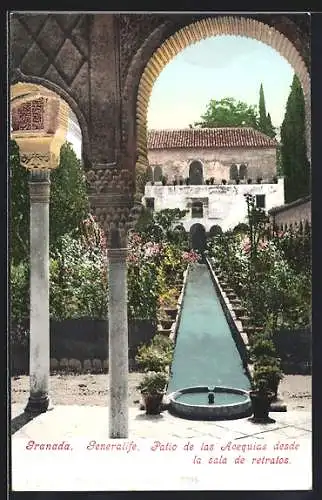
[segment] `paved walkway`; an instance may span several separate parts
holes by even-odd
[[[270,414],[277,422],[268,424],[255,424],[246,419],[204,422],[189,421],[172,416],[166,411],[159,416],[148,416],[137,408],[129,408],[129,442],[136,442],[143,453],[125,452],[87,451],[88,442],[108,443],[108,408],[95,406],[58,406],[26,423],[18,431],[19,421],[24,419],[22,405],[14,404],[12,408],[12,438],[12,477],[14,490],[26,491],[30,490],[51,491],[122,490],[221,489],[225,490],[284,489],[311,489],[311,413],[302,411]],[[229,442],[236,445],[249,444],[258,448],[268,447],[264,457],[289,457],[290,463],[286,465],[270,464],[256,466],[251,461],[254,457],[263,458],[263,452],[259,450],[246,453],[235,447],[235,451],[222,451],[220,446],[226,447]],[[65,452],[55,451],[27,450],[26,445],[31,440],[38,444],[69,443],[73,449]],[[273,446],[278,443],[299,444],[298,451],[273,451]],[[228,455],[228,463],[209,464],[215,454],[217,460]],[[247,456],[245,465],[237,465],[233,462],[238,455]],[[213,444],[216,451],[201,450],[202,442]],[[151,447],[156,441],[166,448],[151,453]],[[194,450],[183,451],[183,445],[189,442],[195,444]],[[177,451],[165,449],[177,442]],[[202,459],[202,464],[193,463],[196,456]],[[114,440],[109,442],[120,443],[124,440]]]

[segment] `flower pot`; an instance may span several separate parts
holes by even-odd
[[[173,325],[173,320],[171,319],[162,319],[160,322],[162,326],[163,329],[168,330],[166,329],[171,329],[172,323]]]
[[[141,392],[144,403],[146,414],[151,415],[155,415],[160,414],[162,405],[163,393],[152,393],[154,394],[146,393],[142,393]]]
[[[273,392],[268,392],[250,391],[249,395],[252,403],[253,415],[252,421],[256,423],[263,423],[272,422],[272,419],[269,418],[269,413],[270,405],[274,398]]]
[[[177,315],[178,309],[176,308],[171,307],[166,307],[165,306],[164,311],[172,320],[175,320]]]
[[[171,333],[171,329],[161,329],[157,331],[158,334],[163,335],[167,337],[169,337]]]
[[[240,320],[241,316],[242,318],[244,313],[245,315],[245,309],[242,307],[237,306],[238,307],[234,306],[236,307],[233,307],[234,312],[236,316],[236,318]]]

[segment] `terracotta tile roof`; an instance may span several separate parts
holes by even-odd
[[[148,130],[148,150],[161,149],[196,148],[224,148],[229,147],[246,148],[263,147],[268,148],[277,146],[277,141],[258,131],[252,128],[244,127],[239,128],[235,127],[227,127],[223,128],[214,128],[170,130]]]

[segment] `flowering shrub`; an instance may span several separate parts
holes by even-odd
[[[56,319],[65,319],[81,317],[86,317],[98,319],[103,319],[107,317],[108,294],[107,271],[107,258],[104,238],[100,235],[93,219],[89,218],[84,223],[86,230],[78,239],[73,238],[69,233],[61,238],[58,246],[52,254],[50,265],[50,308],[51,316]]]
[[[217,267],[224,275],[226,280],[242,301],[255,325],[261,326],[271,322],[273,330],[280,327],[296,328],[309,325],[311,321],[311,279],[310,254],[310,235],[308,230],[296,233],[292,232],[285,233],[275,232],[270,239],[267,231],[266,216],[254,207],[254,201],[252,197],[247,197],[246,201],[248,205],[249,229],[247,237],[229,232],[213,238],[209,245],[209,253],[213,258]]]

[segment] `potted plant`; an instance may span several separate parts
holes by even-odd
[[[284,376],[280,366],[281,362],[279,358],[276,358],[268,355],[264,355],[257,359],[254,365],[254,371],[257,377],[266,379],[269,390],[273,393],[273,400],[277,400],[278,390],[279,384],[283,377]]]
[[[276,356],[276,350],[273,341],[266,337],[262,335],[256,340],[250,350],[251,355],[253,360],[256,361],[256,360],[262,358],[260,357],[268,356],[272,357]]]
[[[159,414],[162,410],[162,400],[165,393],[165,389],[168,382],[168,375],[163,371],[156,372],[154,371],[148,371],[144,376],[141,382],[136,388],[141,391],[142,398],[144,402],[146,414],[151,415],[155,415]]]
[[[172,358],[172,354],[170,351],[162,349],[157,345],[151,343],[147,345],[143,345],[139,347],[136,355],[135,360],[139,368],[145,372],[151,371],[158,372],[165,371],[167,366],[171,363]]]
[[[269,418],[269,411],[271,402],[273,401],[274,395],[268,386],[267,379],[263,377],[261,379],[258,373],[254,372],[252,387],[252,389],[249,394],[252,404],[253,416],[251,420],[255,423],[264,423],[275,422]]]

